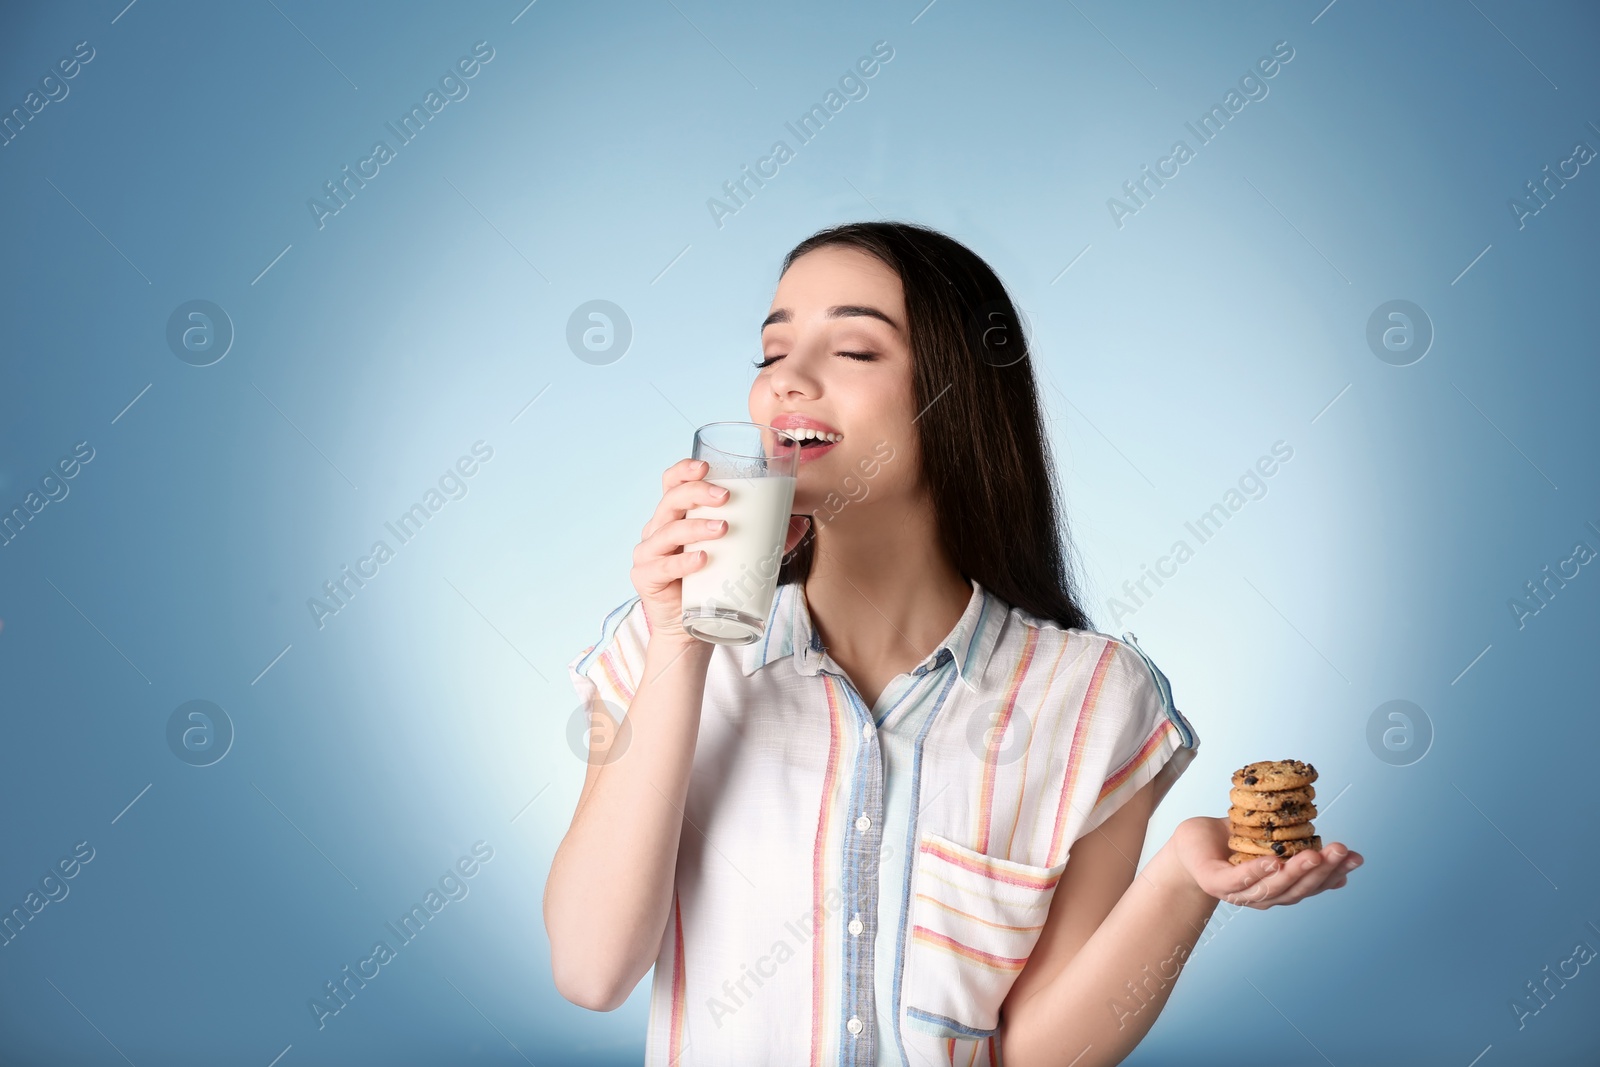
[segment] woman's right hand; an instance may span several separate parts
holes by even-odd
[[[722,536],[727,527],[725,519],[686,518],[686,512],[692,508],[721,505],[728,499],[727,490],[704,480],[709,468],[704,460],[682,459],[663,473],[663,495],[654,514],[643,529],[640,544],[635,548],[630,578],[642,601],[652,640],[664,638],[670,641],[698,642],[682,628],[682,576],[706,565],[705,550],[685,551],[684,545]]]

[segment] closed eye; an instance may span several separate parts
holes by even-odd
[[[845,356],[860,361],[873,361],[877,358],[875,354],[866,352],[838,351],[836,355]],[[783,357],[782,353],[781,355],[770,356],[758,361],[752,365],[758,369],[764,369]]]

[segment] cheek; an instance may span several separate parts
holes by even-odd
[[[911,397],[901,394],[880,396],[874,405],[864,408],[856,423],[864,431],[851,459],[852,468],[870,486],[873,495],[900,495],[917,487],[921,460],[916,410],[911,406]]]
[[[863,384],[850,394],[847,407],[841,402],[841,414],[863,440],[861,450],[863,454],[871,453],[879,441],[886,441],[898,453],[914,445],[918,426],[916,421],[918,410],[908,381],[878,379]]]
[[[886,429],[870,434],[863,445],[848,457],[848,470],[855,495],[864,499],[885,500],[905,497],[917,489],[918,449],[915,431],[913,427],[902,427],[892,431]]]
[[[879,462],[877,473],[871,481],[874,487],[873,491],[887,497],[899,497],[909,495],[919,487],[920,459],[918,445],[914,430],[907,430],[897,437],[880,446],[878,455],[887,454],[889,449],[893,449],[891,458]]]

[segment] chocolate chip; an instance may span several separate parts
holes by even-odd
[[[1243,780],[1245,784],[1250,785],[1257,784],[1257,778],[1253,775],[1247,775]]]

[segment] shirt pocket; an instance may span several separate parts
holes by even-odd
[[[1053,894],[1067,862],[1044,868],[983,854],[933,832],[924,832],[916,859],[902,996],[906,1026],[944,1038],[983,1038],[996,1033],[1000,1006],[1041,935]]]

